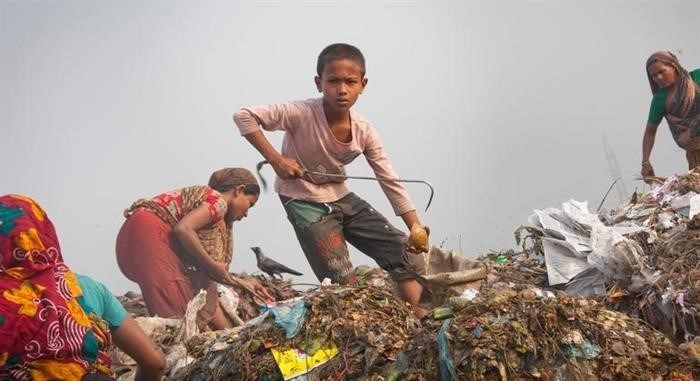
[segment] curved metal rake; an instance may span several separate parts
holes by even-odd
[[[363,176],[354,176],[338,174],[332,174],[313,171],[308,170],[304,170],[305,176],[312,175],[346,179],[371,180],[381,182],[392,182],[415,183],[421,183],[426,185],[430,191],[430,195],[424,211],[427,211],[432,201],[434,194],[434,188],[429,182],[422,180],[418,180],[395,178],[383,178]],[[264,189],[266,188],[266,182],[260,172],[263,165],[269,163],[266,161],[261,161],[256,166],[257,171]]]

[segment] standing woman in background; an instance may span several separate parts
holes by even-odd
[[[643,153],[641,174],[643,178],[655,176],[653,167],[650,162],[650,156],[654,144],[656,132],[661,120],[665,117],[673,137],[677,145],[685,150],[689,169],[693,169],[700,164],[700,69],[689,72],[682,67],[674,54],[667,51],[660,51],[651,55],[646,62],[646,71],[653,95],[647,124],[643,139]]]

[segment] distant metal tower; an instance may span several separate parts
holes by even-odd
[[[616,188],[620,203],[624,202],[629,196],[624,180],[622,177],[620,169],[616,157],[612,148],[605,134],[603,134],[603,138],[605,154],[613,181],[616,181],[615,188]]]

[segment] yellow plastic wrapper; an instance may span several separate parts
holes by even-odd
[[[308,372],[314,368],[328,361],[337,355],[339,351],[335,343],[332,342],[328,345],[318,350],[313,355],[309,355],[298,349],[278,350],[275,348],[271,348],[271,352],[283,376],[284,380],[288,380]]]

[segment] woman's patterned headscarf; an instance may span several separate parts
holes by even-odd
[[[220,192],[225,192],[244,184],[246,194],[255,193],[259,193],[260,189],[257,180],[251,171],[244,168],[223,168],[212,173],[209,180],[208,185],[212,188]]]
[[[683,68],[680,63],[676,56],[672,53],[668,51],[660,51],[654,53],[647,59],[646,64],[647,74],[651,89],[653,94],[654,94],[660,89],[653,79],[649,71],[650,66],[654,63],[658,62],[670,67],[674,68],[678,76],[679,80],[690,76],[686,69]]]
[[[79,379],[84,374],[94,370],[109,372],[109,359],[101,350],[110,340],[108,333],[103,332],[89,319],[80,306],[76,298],[82,294],[76,277],[64,263],[55,229],[44,210],[31,198],[18,195],[0,196],[0,379]]]

